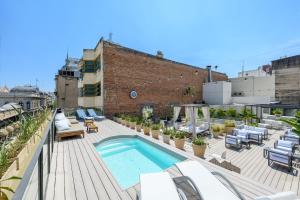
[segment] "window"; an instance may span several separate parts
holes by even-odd
[[[27,108],[27,110],[30,110],[31,109],[31,105],[30,101],[28,101],[26,102]]]
[[[84,61],[84,62],[82,70],[83,73],[93,73],[100,69],[101,69],[101,65],[102,65],[101,61],[101,57],[99,56],[95,59],[97,60],[91,61],[92,60],[88,61]]]
[[[84,88],[80,88],[80,96],[101,96],[101,83],[99,82],[100,83],[92,84],[86,84],[82,87]]]

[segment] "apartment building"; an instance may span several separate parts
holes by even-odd
[[[300,55],[296,55],[296,56],[287,57],[272,61],[272,67],[275,72],[275,96],[277,101],[279,101],[284,104],[300,104]]]
[[[66,60],[65,58],[65,63],[59,71],[58,69],[58,73],[55,77],[56,87],[55,93],[57,101],[57,105],[59,108],[63,108],[67,110],[71,110],[77,108],[78,106],[78,80],[80,76],[80,72],[78,71],[78,67],[79,59],[75,58],[70,58],[67,56]]]
[[[101,39],[94,49],[84,49],[82,59],[79,64],[79,68],[82,75],[78,85],[80,92],[78,100],[78,105],[85,108],[91,107],[101,109],[106,116],[111,116],[117,113],[140,113],[144,107],[152,107],[155,115],[165,115],[172,105],[177,105],[185,103],[198,103],[202,102],[202,85],[208,77],[208,71],[204,69],[170,60],[164,58],[162,52],[158,50],[157,55],[153,55],[125,47],[112,42]],[[219,72],[212,72],[212,76],[214,80],[228,80],[227,75]]]

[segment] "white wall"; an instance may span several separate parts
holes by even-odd
[[[232,103],[241,104],[269,104],[271,100],[270,101],[270,97],[266,96],[246,96],[244,97],[232,97]]]
[[[242,93],[242,95],[237,95],[240,96],[248,97],[255,96],[260,96],[269,97],[270,101],[274,101],[275,99],[275,77],[273,74],[272,76],[260,77],[247,77],[231,78],[230,80],[232,84],[232,96],[237,96],[233,94],[238,93],[236,94]]]
[[[203,85],[203,100],[208,104],[213,105],[217,105],[230,104],[231,102],[231,84],[230,82],[222,81],[217,81],[219,82],[215,82],[205,83]]]

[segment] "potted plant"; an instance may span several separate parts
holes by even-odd
[[[173,130],[168,129],[164,129],[163,133],[162,134],[163,138],[163,142],[167,144],[171,143],[170,142],[170,139],[173,132]]]
[[[212,133],[213,131],[213,135],[215,138],[219,138],[217,137],[222,134],[222,129],[220,124],[213,124],[211,127]]]
[[[272,111],[272,112],[275,116],[279,117],[282,116],[283,112],[282,109],[277,108]]]
[[[125,122],[126,126],[126,127],[130,127],[130,121],[131,117],[129,116],[127,116],[125,120],[126,120],[126,124]]]
[[[193,149],[194,155],[199,157],[204,158],[205,151],[207,146],[207,143],[205,141],[203,137],[197,137],[199,138],[195,138],[192,143],[192,147]]]
[[[150,128],[151,124],[149,120],[145,120],[142,125],[144,134],[146,135],[150,135]]]
[[[136,121],[136,128],[138,132],[141,132],[142,126],[142,119],[140,118],[139,117]]]
[[[174,134],[174,139],[176,148],[180,149],[184,149],[185,138],[186,134],[184,132],[180,131],[176,131]]]
[[[225,132],[226,134],[230,134],[231,135],[233,130],[235,127],[235,121],[233,120],[225,120],[224,124],[225,126]]]
[[[130,127],[131,129],[135,129],[136,123],[136,118],[134,117],[132,117],[129,119],[130,123]]]
[[[160,124],[153,124],[151,127],[151,133],[153,138],[158,139],[159,139],[160,131],[160,126],[161,128]]]
[[[122,125],[124,125],[125,127],[126,123],[126,117],[123,113],[121,116],[121,120],[120,120]]]

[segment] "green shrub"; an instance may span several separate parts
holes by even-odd
[[[163,131],[163,135],[172,135],[174,131],[171,129],[164,129]]]
[[[272,114],[277,115],[282,115],[283,114],[283,110],[278,108],[274,109],[272,112]]]
[[[192,143],[195,145],[205,145],[206,143],[203,137],[197,137],[199,138],[195,138]]]
[[[145,127],[151,127],[151,121],[149,120],[143,120],[142,124],[144,128]]]
[[[235,121],[233,120],[225,120],[224,124],[226,128],[227,127],[235,127]]]
[[[229,108],[226,112],[226,116],[232,118],[238,117],[237,116],[237,112],[235,108]]]
[[[182,131],[177,131],[172,135],[177,139],[184,139],[186,137],[186,133]]]
[[[209,108],[210,114],[211,119],[212,118],[216,116],[215,115],[216,109],[214,108]]]
[[[152,130],[160,130],[161,126],[160,124],[153,124],[151,127]]]
[[[224,118],[226,115],[226,111],[224,109],[220,108],[216,110],[215,116],[218,118]]]

